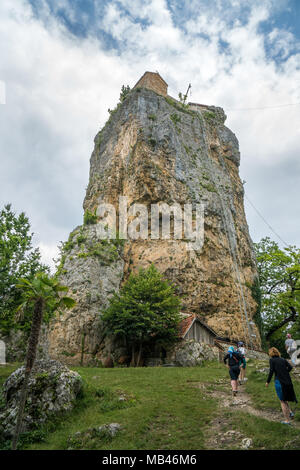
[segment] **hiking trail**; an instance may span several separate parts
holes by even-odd
[[[206,400],[205,395],[216,398],[217,404],[217,414],[210,423],[206,431],[207,435],[206,442],[206,449],[210,450],[241,449],[250,449],[252,444],[252,439],[238,430],[232,429],[225,431],[231,424],[230,412],[234,412],[238,411],[274,422],[280,422],[283,418],[279,403],[278,404],[278,410],[264,409],[258,409],[254,407],[251,397],[245,390],[246,384],[240,385],[238,393],[236,397],[232,397],[231,387],[227,378],[218,379],[213,382],[206,383],[200,382],[194,383],[190,386],[200,389],[204,394],[202,398]],[[293,421],[293,428],[300,429],[300,423]]]

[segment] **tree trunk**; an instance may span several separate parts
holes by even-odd
[[[42,320],[43,316],[44,304],[44,298],[38,298],[35,303],[30,336],[29,341],[26,359],[25,373],[24,382],[22,387],[19,407],[16,426],[12,441],[12,450],[16,450],[17,444],[21,429],[25,407],[27,398],[28,390],[28,384],[31,372],[36,356],[37,348]]]
[[[82,333],[81,348],[81,353],[80,366],[83,366],[84,353],[85,345],[85,341],[86,333],[84,332]]]
[[[266,335],[266,339],[268,340],[271,336],[274,333],[283,326],[288,323],[292,321],[296,321],[297,317],[297,313],[296,309],[292,306],[289,307],[292,312],[292,314],[284,319],[279,324],[274,326],[270,329]]]
[[[142,342],[140,342],[139,353],[138,355],[137,366],[141,365],[140,364],[141,357],[142,353]]]
[[[133,342],[132,347],[132,354],[131,361],[130,365],[133,367],[135,367],[135,345]]]

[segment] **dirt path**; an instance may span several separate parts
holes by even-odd
[[[220,379],[213,383],[194,383],[192,386],[208,392],[210,396],[215,397],[218,404],[218,415],[209,425],[207,431],[206,448],[218,450],[223,449],[246,449],[251,448],[252,443],[252,439],[246,436],[239,431],[235,430],[226,431],[226,428],[230,427],[230,416],[225,412],[229,410],[233,412],[239,411],[253,415],[274,422],[279,422],[283,419],[281,411],[269,410],[261,410],[254,407],[250,396],[246,393],[244,385],[239,386],[238,396],[232,397],[230,389],[228,385],[228,380]],[[294,422],[293,426],[300,429],[300,424]]]

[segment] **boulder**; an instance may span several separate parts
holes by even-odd
[[[173,362],[178,366],[185,366],[183,367],[200,365],[206,360],[212,360],[216,359],[217,352],[209,345],[205,343],[198,342],[194,340],[187,340],[177,348],[175,352]]]
[[[244,438],[242,441],[241,446],[241,448],[246,450],[250,448],[251,447],[253,442],[252,439],[248,438]]]
[[[73,408],[76,398],[82,389],[82,380],[80,375],[76,372],[72,371],[57,361],[48,359],[36,361],[29,380],[28,389],[28,394],[23,421],[22,432],[28,431],[45,422],[48,418],[70,410]],[[25,366],[22,366],[11,374],[3,385],[3,392],[5,406],[0,412],[0,433],[7,438],[12,436],[16,423],[21,393],[22,386],[24,379]]]
[[[69,436],[67,444],[68,444],[68,450],[81,449],[93,449],[97,448],[101,441],[106,442],[111,441],[122,428],[119,423],[110,423],[98,427],[90,428],[84,431],[79,431],[74,434]]]

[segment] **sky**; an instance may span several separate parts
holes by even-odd
[[[44,263],[52,264],[58,253],[58,246],[83,219],[82,205],[89,176],[89,162],[95,135],[108,119],[108,109],[116,105],[123,84],[133,87],[146,70],[159,72],[168,84],[168,93],[176,98],[192,84],[190,101],[223,107],[227,117],[226,125],[233,131],[239,140],[241,156],[240,174],[246,193],[245,207],[250,233],[254,243],[267,235],[281,245],[300,245],[299,201],[300,192],[300,0],[41,0],[0,0],[0,205],[10,203],[17,213],[24,211],[30,220],[36,246],[40,247]],[[280,236],[281,240],[272,232],[271,227]],[[265,218],[266,224],[256,210]]]

